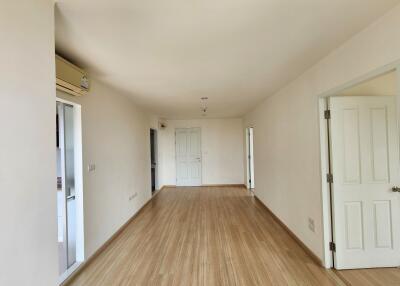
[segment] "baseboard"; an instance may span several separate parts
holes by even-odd
[[[197,187],[240,187],[247,188],[245,184],[203,184],[200,186]],[[178,187],[180,186],[172,185],[164,185],[159,189],[161,190],[165,188],[173,188]],[[182,186],[180,187],[184,187],[186,186]]]
[[[155,197],[159,193],[164,189],[162,188],[154,194],[135,214],[116,231],[103,245],[101,245],[99,249],[86,260],[82,262],[78,268],[65,280],[59,285],[62,286],[67,286],[86,268],[108,247],[126,228],[142,211]]]
[[[286,232],[296,241],[299,246],[305,250],[307,254],[311,257],[314,262],[323,267],[324,267],[323,261],[297,237],[297,235],[292,232],[286,225],[286,224],[281,221],[262,201],[258,198],[255,195],[254,197],[271,215],[276,222],[283,227]]]
[[[160,191],[166,188],[172,188],[177,186],[175,185],[162,185],[160,189]]]
[[[202,184],[201,187],[241,187],[245,188],[247,187],[243,184]]]

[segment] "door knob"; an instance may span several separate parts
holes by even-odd
[[[400,192],[400,188],[396,186],[394,186],[393,188],[392,186],[392,191],[395,192]]]

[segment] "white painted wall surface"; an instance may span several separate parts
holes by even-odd
[[[323,255],[323,241],[322,218],[319,130],[318,96],[322,93],[363,75],[375,69],[391,63],[400,59],[400,6],[397,6],[382,18],[345,43],[284,88],[266,100],[252,112],[245,117],[244,127],[249,126],[254,126],[255,179],[257,183],[255,193],[310,249],[322,259]],[[311,232],[308,228],[308,217],[315,219],[315,233]]]
[[[112,89],[92,79],[90,93],[82,97],[72,97],[58,90],[56,95],[61,98],[81,104],[82,108],[83,174],[84,225],[85,229],[85,253],[86,259],[90,256],[105,242],[151,198],[150,171],[150,117],[142,111],[128,98],[117,93]],[[88,172],[88,164],[96,164],[95,172]],[[137,193],[136,197],[129,201],[129,197],[133,195]]]
[[[54,23],[53,1],[47,0],[36,1],[22,0],[20,1],[1,1],[0,16],[0,108],[0,163],[0,224],[1,228],[0,241],[0,285],[8,285],[29,286],[33,285],[52,286],[57,284],[58,267],[57,262],[57,224],[56,159],[55,140],[56,136],[55,123],[56,114],[55,103]]]
[[[167,129],[159,130],[160,158],[160,185],[176,185],[175,148],[175,128],[180,128],[201,127],[202,163],[202,185],[213,184],[244,184],[244,169],[243,152],[244,148],[243,127],[242,119],[198,119],[194,120],[170,120],[164,121],[167,125]]]

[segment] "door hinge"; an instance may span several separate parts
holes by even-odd
[[[327,182],[329,183],[333,183],[333,174],[329,173],[327,175]]]
[[[249,183],[251,183],[251,179],[250,178]]]
[[[336,252],[336,244],[334,242],[330,242],[329,245],[329,250],[335,252]]]
[[[324,113],[324,118],[326,119],[330,119],[331,118],[331,114],[330,110],[325,110]]]

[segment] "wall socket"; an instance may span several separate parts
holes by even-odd
[[[94,172],[96,169],[96,165],[92,163],[88,165],[88,172]]]
[[[133,200],[137,195],[137,192],[136,192],[130,196],[129,197],[129,201]]]
[[[315,224],[313,219],[312,218],[308,218],[308,228],[313,232],[315,232]]]

